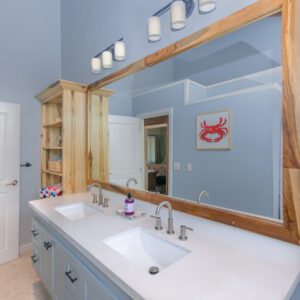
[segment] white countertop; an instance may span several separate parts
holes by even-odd
[[[300,247],[294,245],[208,220],[185,214],[177,211],[173,211],[175,235],[170,236],[166,234],[167,222],[167,209],[163,208],[161,212],[164,230],[159,232],[154,229],[155,220],[149,217],[154,213],[156,206],[145,202],[136,200],[135,209],[146,212],[146,216],[135,220],[128,220],[116,214],[116,209],[123,207],[124,196],[107,191],[103,191],[105,197],[111,199],[109,208],[83,219],[71,221],[52,208],[57,206],[70,203],[86,202],[91,203],[92,198],[90,194],[84,193],[43,200],[31,201],[29,205],[36,213],[57,230],[75,247],[83,253],[86,257],[132,297],[136,299],[174,300],[179,299],[236,300],[276,300],[289,299],[300,277]],[[138,226],[140,226],[165,239],[193,251],[154,276],[126,259],[103,242],[105,239]],[[178,239],[179,226],[183,224],[193,228],[193,232],[187,231],[188,240],[183,242]]]

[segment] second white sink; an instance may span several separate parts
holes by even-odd
[[[91,207],[83,203],[74,203],[76,204],[72,204],[55,207],[54,209],[65,217],[69,219],[70,220],[76,220],[88,217],[89,216],[98,213],[98,210]]]
[[[169,242],[139,227],[133,229],[104,240],[106,244],[132,262],[148,270],[151,267],[158,267],[160,270],[170,265],[191,252],[191,251],[177,245]]]

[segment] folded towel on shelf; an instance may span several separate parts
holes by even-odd
[[[60,196],[62,195],[62,184],[57,184],[55,185],[49,186],[41,188],[39,192],[40,196],[41,199]]]

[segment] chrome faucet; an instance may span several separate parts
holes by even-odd
[[[167,233],[170,234],[174,234],[173,218],[172,213],[172,206],[170,202],[168,201],[162,201],[157,207],[155,212],[155,216],[154,217],[158,220],[160,220],[160,218],[159,214],[162,207],[164,206],[168,208],[169,215],[168,218],[168,228]]]
[[[87,191],[92,193],[93,199],[92,203],[97,203],[99,205],[104,205],[103,199],[102,188],[100,184],[98,183],[93,183],[87,187]],[[93,193],[93,189],[98,189],[98,193]]]
[[[206,197],[208,200],[210,198],[210,194],[206,191],[202,191],[201,193],[200,191],[197,201],[197,203],[200,204],[201,202],[202,197]]]
[[[136,179],[134,178],[130,178],[127,180],[126,187],[129,187],[130,182],[133,181],[136,185],[138,183]]]

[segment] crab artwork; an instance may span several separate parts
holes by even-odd
[[[224,111],[200,114],[196,117],[197,123],[197,150],[230,149],[231,147],[231,113],[228,109]]]
[[[210,143],[214,142],[217,143],[219,142],[226,137],[228,133],[228,129],[225,126],[227,122],[227,119],[225,118],[220,117],[219,119],[219,123],[212,125],[208,125],[206,121],[206,120],[201,123],[201,127],[202,129],[200,133],[200,139],[206,142]]]

